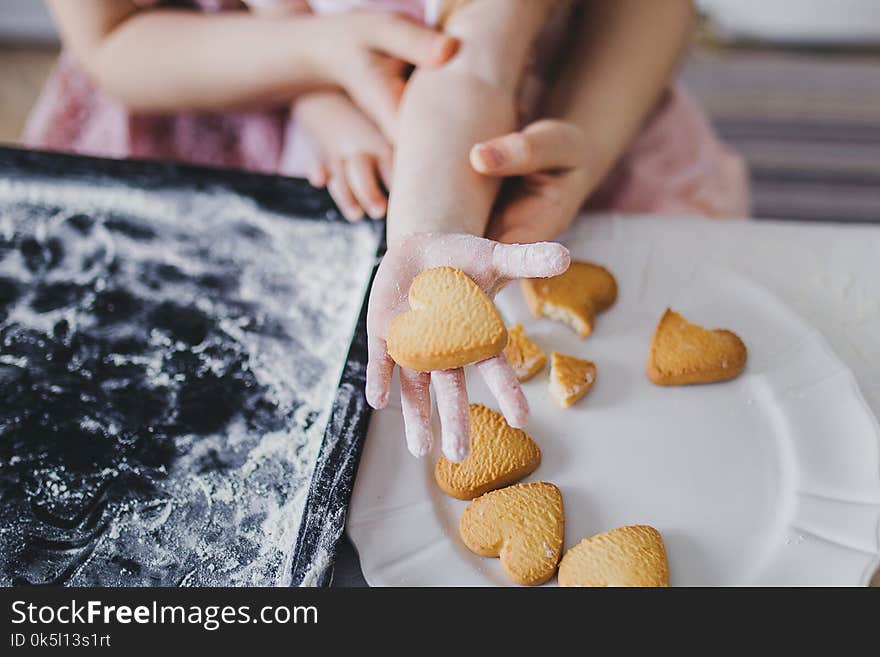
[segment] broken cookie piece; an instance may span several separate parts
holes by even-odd
[[[568,324],[580,337],[587,337],[592,333],[596,315],[610,308],[616,302],[618,290],[615,278],[606,268],[590,262],[574,261],[566,272],[558,276],[544,279],[525,279],[520,282],[526,302],[535,317],[545,317],[558,320]]]
[[[561,408],[568,408],[589,391],[596,379],[596,367],[593,362],[554,352],[551,355],[550,381],[549,386],[551,395],[557,402]]]
[[[546,353],[526,335],[521,324],[516,324],[515,326],[508,328],[508,343],[504,350],[505,357],[521,383],[527,381],[543,368],[547,360]]]

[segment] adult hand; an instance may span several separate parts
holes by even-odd
[[[418,24],[394,13],[361,11],[337,13],[313,18],[317,26],[313,32],[317,41],[315,52],[319,59],[315,66],[324,72],[324,76],[345,90],[355,103],[379,126],[386,138],[393,141],[398,106],[410,67],[435,67],[444,64],[455,54],[458,44],[457,40],[433,29]]]
[[[521,245],[500,243],[471,235],[422,233],[405,238],[388,250],[378,270],[370,295],[367,321],[369,356],[367,371],[366,393],[368,404],[379,410],[387,405],[390,384],[395,364],[386,350],[386,338],[389,325],[394,317],[409,309],[408,292],[412,279],[425,269],[442,266],[456,267],[471,277],[491,298],[505,285],[514,279],[548,277],[563,273],[570,264],[569,251],[558,243],[545,243]],[[401,402],[408,448],[415,456],[425,456],[432,446],[431,409],[429,384],[433,384],[441,426],[443,454],[451,461],[462,461],[470,450],[469,412],[464,372],[462,368],[426,373],[400,368]],[[494,395],[508,423],[515,427],[522,427],[528,417],[528,405],[515,375],[502,353],[476,365]]]
[[[510,178],[505,184],[499,196],[487,234],[493,239],[507,243],[525,243],[554,239],[567,228],[598,181],[596,172],[588,166],[588,146],[582,130],[574,124],[559,120],[539,120],[520,131],[501,136],[474,146],[470,153],[471,166],[479,173],[490,176]]]

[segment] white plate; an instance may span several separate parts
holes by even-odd
[[[566,515],[565,549],[592,534],[627,524],[649,524],[661,531],[669,554],[672,585],[866,585],[877,566],[880,538],[880,427],[861,396],[852,374],[831,351],[823,337],[756,283],[706,262],[692,267],[633,243],[587,240],[587,231],[579,231],[567,242],[575,256],[608,265],[620,282],[620,298],[614,308],[599,317],[594,335],[583,341],[560,323],[532,318],[515,285],[500,293],[496,302],[509,323],[520,322],[542,347],[595,360],[598,380],[587,397],[568,410],[557,410],[547,392],[547,368],[524,386],[533,411],[528,430],[542,448],[543,464],[527,479],[552,481],[562,489]],[[458,539],[458,521],[466,503],[446,497],[433,482],[435,456],[417,461],[406,452],[396,391],[388,409],[373,415],[346,525],[359,554],[364,575],[370,585],[509,585],[498,561],[470,553]],[[656,323],[667,304],[703,326],[731,328],[743,337],[750,350],[746,372],[733,382],[704,386],[661,388],[650,384],[644,373],[648,345]],[[470,400],[498,407],[476,372],[468,371]]]

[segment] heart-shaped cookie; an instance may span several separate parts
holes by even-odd
[[[509,341],[504,350],[505,357],[521,383],[531,378],[542,369],[547,360],[545,352],[527,336],[520,324],[508,328]]]
[[[515,482],[533,472],[540,465],[541,453],[539,447],[524,431],[510,427],[501,414],[480,404],[470,404],[470,417],[471,450],[467,458],[459,463],[452,462],[441,456],[436,465],[435,478],[440,488],[447,494],[457,499],[470,500],[487,492]]]
[[[608,270],[595,263],[574,261],[566,272],[558,276],[544,279],[527,279],[520,282],[527,304],[535,317],[547,317],[565,322],[581,337],[588,337],[593,329],[596,314],[605,311],[613,305],[617,298],[618,290],[616,280]]]
[[[708,330],[692,323],[671,309],[667,309],[656,328],[650,348],[647,370],[648,378],[657,385],[668,386],[709,383],[731,379],[743,372],[747,359],[747,348],[741,339],[733,332],[723,329]]]
[[[494,356],[503,350],[508,340],[507,330],[497,309],[489,297],[463,272],[451,267],[439,267],[423,271],[412,280],[408,296],[410,310],[395,317],[390,324],[387,337],[388,354],[400,365],[416,371],[429,371],[456,368]]]
[[[596,379],[597,368],[593,362],[554,352],[551,355],[551,364],[549,384],[549,391],[562,409],[569,407],[575,402],[586,394],[590,390]]]
[[[669,568],[664,544],[660,533],[652,527],[643,525],[621,527],[584,539],[566,552],[559,566],[558,585],[565,587],[667,587],[669,583]]]
[[[514,582],[524,585],[539,585],[553,577],[561,553],[564,530],[563,506],[561,493],[555,485],[545,482],[536,482],[515,485],[490,492],[476,499],[467,506],[460,520],[460,535],[466,546],[477,554],[488,557],[499,557],[505,571]]]

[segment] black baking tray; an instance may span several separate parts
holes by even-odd
[[[346,513],[370,415],[364,395],[367,356],[366,303],[364,299],[332,406],[308,492],[305,506],[293,553],[290,585],[328,586],[332,578],[332,566],[338,544],[343,532]],[[84,180],[96,183],[122,183],[145,190],[188,189],[199,191],[221,188],[247,198],[265,210],[317,221],[344,222],[328,194],[312,187],[305,180],[229,169],[196,166],[164,161],[118,160],[22,149],[0,146],[0,178],[9,180],[43,177],[59,180]],[[373,222],[373,228],[377,233],[377,261],[385,251],[384,222]],[[326,566],[316,573],[312,567],[320,553]]]

